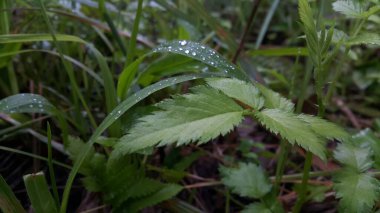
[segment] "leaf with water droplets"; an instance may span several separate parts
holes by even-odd
[[[164,43],[153,49],[153,52],[168,52],[172,53],[179,54],[189,57],[202,62],[218,69],[230,76],[240,79],[240,80],[249,81],[249,77],[241,70],[234,65],[227,61],[224,57],[219,54],[214,50],[208,47],[198,43],[190,41],[183,40],[181,41],[172,41]]]
[[[133,95],[129,97],[118,105],[103,121],[94,132],[85,147],[83,148],[81,156],[78,156],[78,160],[74,164],[69,176],[68,183],[67,185],[71,185],[79,169],[84,161],[87,154],[91,149],[97,138],[109,127],[122,115],[129,109],[148,96],[153,93],[160,90],[173,85],[184,82],[197,79],[215,77],[221,77],[222,75],[217,73],[213,74],[209,73],[201,74],[188,75],[170,78],[161,81],[151,85],[141,90]],[[65,193],[69,193],[69,189],[65,189]]]
[[[0,101],[0,112],[7,113],[41,113],[52,114],[54,109],[55,109],[53,105],[46,99],[40,95],[34,94],[22,93],[24,94],[19,94],[11,96],[8,97],[1,100]]]

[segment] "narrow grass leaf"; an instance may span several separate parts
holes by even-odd
[[[309,54],[307,48],[301,47],[285,47],[283,48],[278,48],[264,49],[252,50],[248,51],[248,54],[252,56],[308,56]]]
[[[6,182],[2,176],[0,174],[0,210],[5,213],[22,213],[26,212],[23,208],[19,201],[16,197],[11,188]]]
[[[173,41],[164,43],[153,49],[153,52],[164,52],[162,53],[168,52],[183,55],[192,58],[208,65],[214,67],[230,76],[246,81],[250,81],[246,73],[241,70],[231,63],[224,59],[224,57],[219,54],[214,50],[208,47],[198,43],[190,41],[182,40],[180,41]]]
[[[23,177],[27,192],[32,204],[33,210],[37,213],[47,213],[45,212],[53,213],[57,213],[58,211],[56,207],[55,202],[49,190],[49,187],[44,176],[43,171],[38,173],[26,175]]]
[[[23,94],[19,94],[11,96],[10,96],[1,100],[0,101],[0,112],[7,113],[40,113],[53,114],[55,108],[54,107],[48,100],[43,97],[39,95],[34,94],[22,93]]]

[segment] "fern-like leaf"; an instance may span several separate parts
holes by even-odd
[[[377,33],[367,33],[369,32],[360,34],[357,36],[348,40],[346,43],[346,44],[351,45],[370,44],[375,45],[380,45],[380,35]]]
[[[176,96],[172,99],[161,102],[158,106],[163,110],[141,118],[139,123],[130,130],[127,135],[123,136],[115,146],[115,151],[123,153],[133,152],[147,148],[157,146],[161,146],[176,143],[180,145],[186,144],[192,142],[204,143],[220,135],[224,135],[233,129],[232,128],[241,122],[243,118],[243,108],[241,107],[230,98],[216,90],[203,86],[193,88],[193,94],[188,94],[180,96]]]
[[[264,99],[260,96],[259,90],[251,84],[251,83],[235,79],[225,78],[214,78],[210,79],[207,79],[207,84],[214,88],[219,90],[221,91],[228,96],[237,100],[251,107],[255,110],[259,110],[263,107],[264,103]]]
[[[258,166],[251,164],[240,163],[238,168],[231,168],[221,167],[220,170],[222,177],[222,182],[228,187],[235,193],[243,197],[260,198],[267,194],[271,190],[271,185],[265,175],[263,169]]]
[[[305,149],[308,150],[319,157],[323,160],[327,159],[326,158],[325,149],[325,140],[314,132],[311,127],[308,123],[301,119],[296,115],[290,112],[283,111],[276,109],[265,109],[259,112],[255,112],[255,117],[267,128],[272,132],[276,134],[280,134],[284,138],[286,139],[292,144],[296,143]]]
[[[373,166],[372,157],[372,150],[368,147],[363,147],[362,144],[353,137],[352,142],[348,143],[340,144],[334,153],[334,157],[341,163],[343,164],[343,169],[335,174],[333,178],[334,182],[334,188],[336,191],[336,195],[340,200],[339,207],[342,212],[371,212],[372,208],[378,199],[380,192],[379,188],[380,186],[380,182],[367,171]]]
[[[363,172],[369,169],[370,169],[373,164],[372,159],[371,161],[372,152],[370,148],[371,147],[355,147],[355,146],[348,143],[346,144],[340,144],[334,153],[335,160],[336,159],[342,164],[346,167],[358,172]]]
[[[299,13],[302,24],[303,22],[304,31],[306,35],[306,37],[307,43],[312,54],[316,55],[317,54],[318,42],[317,28],[314,22],[312,9],[311,8],[308,2],[308,0],[299,0]]]
[[[338,12],[351,18],[359,18],[362,16],[363,10],[363,9],[359,2],[351,0],[339,0],[335,2],[332,4],[334,11]]]
[[[334,188],[337,192],[336,194],[337,198],[341,198],[340,202],[340,206],[341,212],[353,213],[360,212],[370,212],[377,199],[379,195],[379,190],[380,184],[378,180],[370,175],[366,173],[356,173],[350,170],[344,170],[339,172],[339,174],[335,176],[335,181]]]
[[[309,124],[314,132],[322,137],[329,139],[337,139],[341,141],[344,141],[349,140],[350,136],[344,129],[340,127],[333,123],[327,121],[323,119],[313,116],[301,114],[302,115],[298,115],[299,118]]]
[[[333,8],[335,11],[340,13],[344,15],[349,18],[365,19],[374,14],[375,14],[380,11],[380,6],[378,5],[373,6],[368,9],[369,10],[364,10],[364,6],[361,2],[353,0],[339,0],[333,3]]]
[[[294,111],[294,104],[289,100],[285,98],[278,93],[271,90],[262,85],[257,83],[257,84],[254,85],[259,89],[261,94],[264,98],[264,105],[266,108],[273,109],[279,109],[285,111],[290,112]]]

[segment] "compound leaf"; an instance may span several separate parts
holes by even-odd
[[[340,202],[340,209],[344,212],[370,212],[377,199],[378,200],[380,183],[377,179],[366,173],[358,173],[349,169],[344,169],[337,174],[334,178],[334,189],[337,191],[336,196],[341,199]]]
[[[263,107],[264,103],[264,99],[260,96],[259,90],[250,83],[236,79],[224,78],[215,78],[211,79],[206,79],[208,85],[223,92],[223,93],[232,98],[236,99],[241,102],[251,107],[255,110],[259,110]]]
[[[260,198],[267,194],[271,190],[271,185],[265,175],[263,169],[256,165],[251,163],[250,164],[240,163],[238,168],[231,168],[221,167],[220,170],[222,177],[222,182],[228,187],[235,193],[243,197]]]
[[[214,89],[202,86],[191,89],[194,93],[180,96],[176,96],[172,99],[166,100],[156,105],[163,110],[141,118],[139,123],[129,131],[127,135],[123,136],[115,146],[115,150],[124,153],[133,152],[147,148],[157,146],[161,146],[177,142],[177,146],[193,142],[204,143],[218,136],[228,133],[231,129],[242,121],[243,117],[243,110],[240,106],[227,96]]]
[[[280,134],[282,137],[286,139],[292,144],[296,143],[305,149],[311,152],[319,157],[324,160],[326,159],[325,148],[325,140],[317,135],[312,129],[308,123],[301,119],[296,115],[292,113],[276,109],[265,109],[261,111],[255,112],[255,116],[261,123],[263,125],[272,132],[276,134]]]
[[[333,123],[327,121],[318,117],[302,114],[297,116],[299,117],[299,118],[309,124],[314,132],[319,135],[328,139],[337,139],[343,141],[350,139],[350,135],[342,128]]]

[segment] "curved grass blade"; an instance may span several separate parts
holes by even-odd
[[[6,35],[0,35],[0,43],[4,44],[9,43],[22,43],[28,42],[49,41],[53,41],[53,37],[49,34],[8,34]],[[56,34],[57,41],[76,42],[82,43],[86,43],[85,41],[76,36],[69,35],[63,34]]]
[[[248,51],[248,54],[251,56],[308,56],[308,52],[307,48],[301,47],[291,47],[285,48],[287,47],[283,48],[279,48],[265,49],[261,49]]]
[[[58,211],[53,198],[49,190],[49,188],[43,172],[37,172],[39,173],[26,175],[23,177],[26,188],[28,195],[28,196],[31,201],[33,209],[36,213],[43,213],[47,212],[52,213],[57,213]]]
[[[54,110],[55,108],[48,100],[43,97],[39,95],[34,94],[22,93],[24,94],[19,94],[8,97],[4,99],[0,100],[0,112],[7,113],[37,113],[54,114]]]
[[[91,149],[97,138],[109,127],[122,115],[129,109],[138,103],[142,100],[150,95],[155,92],[170,86],[184,82],[197,79],[215,77],[219,77],[223,75],[214,74],[198,74],[182,76],[169,78],[156,83],[141,90],[128,98],[119,104],[103,121],[94,132],[93,134],[87,143],[85,148],[83,151],[81,156],[79,156],[77,161],[74,165],[69,175],[63,195],[60,212],[65,213],[71,188],[75,177],[87,154]]]
[[[23,208],[19,201],[16,197],[9,185],[6,182],[2,176],[0,174],[0,210],[5,213],[22,213],[26,212]]]
[[[155,48],[150,52],[142,56],[125,68],[121,74],[118,82],[117,91],[119,97],[124,98],[133,80],[139,66],[144,58],[154,53],[173,53],[182,55],[196,60],[213,67],[223,72],[225,75],[233,77],[249,82],[250,80],[246,73],[241,70],[231,63],[226,60],[222,56],[212,49],[208,47],[195,42],[183,40],[181,41],[172,41],[164,43]]]
[[[0,112],[5,113],[40,113],[52,115],[56,116],[62,131],[62,135],[64,143],[66,143],[68,135],[68,125],[62,113],[53,106],[48,100],[41,96],[36,94],[23,93],[11,96],[0,100]]]
[[[86,46],[93,55],[97,61],[99,65],[102,75],[104,81],[106,104],[108,113],[112,111],[112,110],[117,104],[117,97],[112,75],[105,58],[93,45],[85,41],[78,37],[69,35],[55,34],[56,41],[68,41],[81,43],[86,45]],[[13,34],[11,35],[0,35],[0,43],[21,43],[25,42],[48,41],[54,41],[52,34]],[[121,128],[119,122],[117,122],[114,127],[112,127],[110,131],[115,135],[117,135]],[[83,98],[84,107],[87,106]],[[88,107],[86,111],[89,111]]]
[[[100,76],[91,69],[79,61],[67,55],[63,55],[64,58],[68,61],[82,69],[89,75],[94,78],[97,82],[103,86],[104,86],[104,83]],[[56,52],[51,50],[35,49],[23,49],[25,50],[14,51],[10,52],[0,53],[0,58],[10,56],[26,53],[37,52],[41,52],[48,53],[52,55],[60,57],[59,53]]]
[[[212,49],[208,47],[195,42],[183,40],[181,41],[173,41],[164,43],[153,49],[153,52],[164,52],[162,53],[168,52],[172,53],[179,54],[189,57],[202,62],[218,69],[222,71],[226,74],[233,77],[246,81],[250,81],[250,80],[246,73],[236,67],[236,66],[229,62],[222,56]]]

